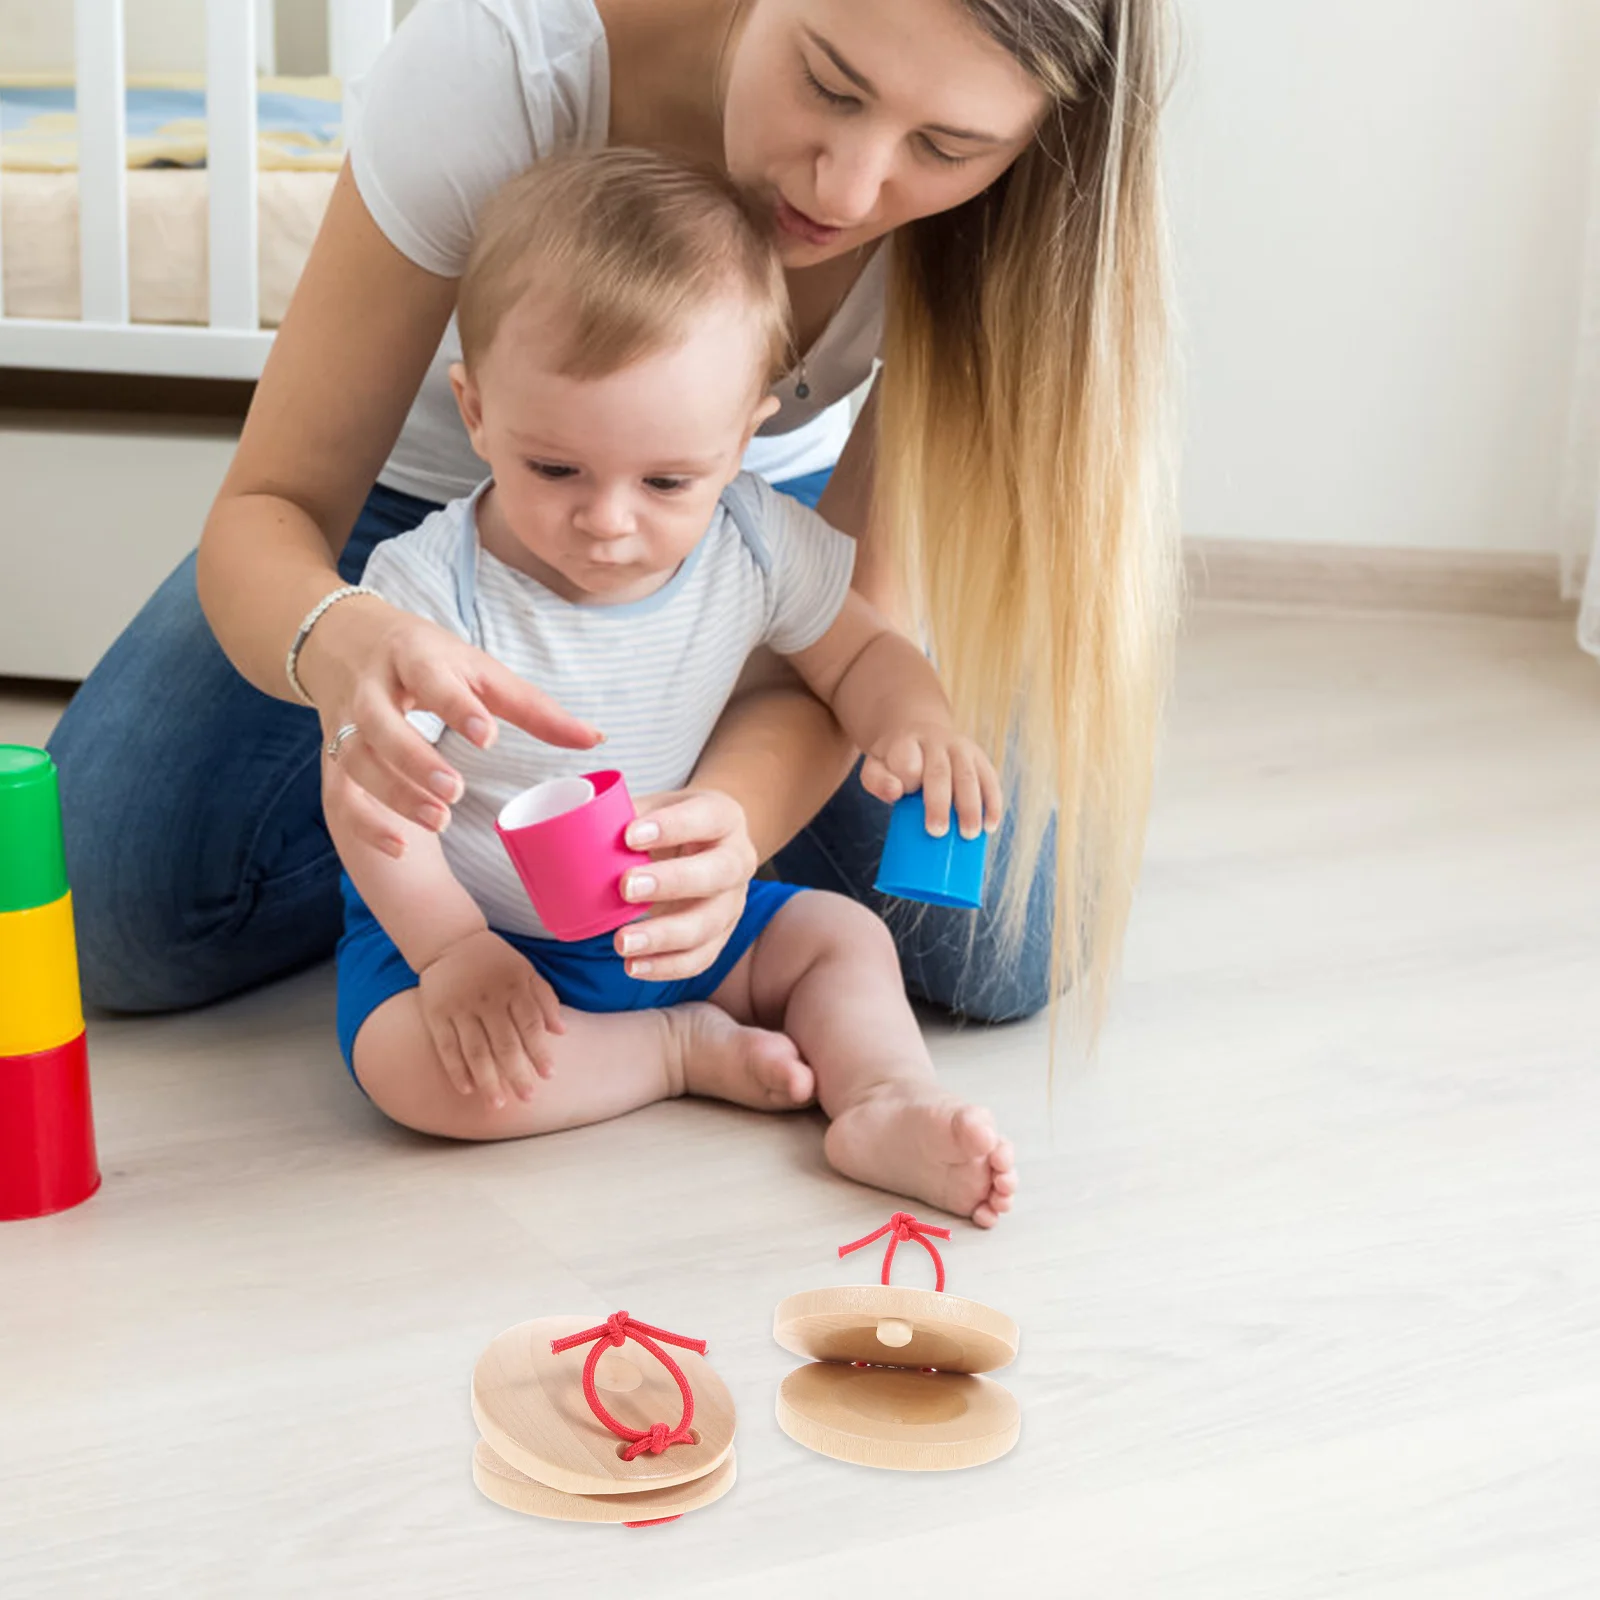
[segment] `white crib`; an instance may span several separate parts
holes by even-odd
[[[258,266],[257,75],[273,71],[273,0],[205,0],[205,60],[208,325],[137,323],[130,317],[123,0],[74,0],[78,143],[77,189],[81,315],[76,321],[5,314],[4,237],[0,234],[0,365],[10,376],[63,373],[120,375],[121,395],[141,381],[169,379],[253,380],[260,374],[273,334],[262,326]],[[193,545],[237,436],[237,417],[208,421],[141,414],[121,398],[114,412],[0,411],[0,601],[0,676],[77,678],[83,676],[168,569]],[[368,68],[392,32],[394,0],[328,0],[329,70],[346,85]],[[348,91],[343,120],[348,145]]]
[[[0,273],[0,367],[250,380],[258,376],[272,335],[260,329],[257,272],[256,78],[263,65],[272,66],[273,0],[206,0],[206,88],[210,317],[207,328],[134,324],[129,316],[124,85],[124,0],[74,0],[79,134],[79,200],[82,315],[78,322],[6,317]],[[366,71],[392,31],[393,0],[329,0],[330,71],[346,82]]]

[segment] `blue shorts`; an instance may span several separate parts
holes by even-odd
[[[745,910],[714,965],[692,978],[658,983],[630,977],[614,948],[614,933],[570,943],[501,932],[501,936],[528,958],[563,1003],[584,1012],[605,1013],[652,1009],[709,999],[786,902],[802,889],[757,878],[749,883]],[[337,1031],[344,1060],[353,1072],[353,1045],[360,1028],[376,1008],[394,996],[418,985],[417,977],[346,876],[342,875],[344,931],[337,948]]]

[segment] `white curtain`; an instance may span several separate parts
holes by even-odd
[[[1581,647],[1600,658],[1600,96],[1597,92],[1592,140],[1587,233],[1577,363],[1567,442],[1562,504],[1563,540],[1563,583],[1566,594],[1580,600],[1578,636]]]

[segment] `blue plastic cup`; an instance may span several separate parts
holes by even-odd
[[[988,843],[987,831],[970,840],[961,838],[953,808],[947,833],[941,838],[928,833],[925,823],[925,802],[920,792],[901,798],[893,807],[875,888],[878,892],[903,899],[954,908],[974,909],[981,908]]]

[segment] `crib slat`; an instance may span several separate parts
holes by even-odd
[[[5,260],[3,217],[5,180],[2,161],[0,163],[0,319],[5,318],[4,265]]]
[[[340,79],[343,89],[344,142],[346,150],[350,149],[353,114],[350,84],[370,68],[393,31],[393,0],[327,0],[329,71]]]
[[[259,326],[258,275],[256,8],[236,0],[206,0],[206,91],[209,218],[209,324],[214,328],[253,330]]]
[[[123,0],[75,0],[76,107],[79,144],[79,204],[82,319],[94,323],[127,323],[129,306],[126,203],[125,50]]]
[[[257,67],[262,75],[273,76],[277,71],[275,0],[254,0],[256,16]]]

